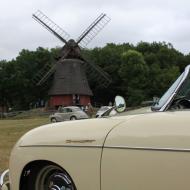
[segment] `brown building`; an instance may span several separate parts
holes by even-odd
[[[49,91],[50,101],[49,100],[50,107],[57,107],[62,105],[66,106],[73,105],[81,105],[85,106],[89,104],[90,102],[90,96],[92,96],[92,92],[89,86],[87,78],[85,72],[83,64],[83,61],[82,61],[78,59],[64,59],[63,61],[56,64],[56,66],[53,83]]]

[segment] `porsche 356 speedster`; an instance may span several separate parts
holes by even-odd
[[[16,190],[188,190],[190,187],[190,110],[190,66],[187,66],[185,70],[161,98],[152,108],[150,113],[133,114],[124,116],[118,116],[96,119],[57,123],[42,126],[31,131],[24,135],[17,143],[12,151],[10,159],[10,168],[1,175],[0,181],[3,190],[7,189]],[[125,104],[121,98],[116,99],[116,109],[120,112],[125,108]]]

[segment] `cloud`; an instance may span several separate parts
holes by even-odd
[[[162,41],[171,42],[174,46],[176,48],[184,53],[189,53],[190,45],[190,40],[189,36],[190,28],[190,14],[189,9],[190,5],[190,1],[186,0],[177,1],[179,0],[126,0],[98,0],[94,1],[84,0],[35,0],[27,1],[21,0],[13,1],[9,0],[3,1],[2,0],[0,10],[1,14],[0,19],[0,59],[11,59],[17,56],[22,49],[26,49],[35,50],[38,46],[49,47],[49,48],[64,45],[50,33],[32,19],[32,14],[38,9],[42,10],[44,13],[70,34],[72,38],[76,39],[99,14],[103,12],[107,13],[112,19],[106,28],[90,43],[88,47],[102,46],[109,42],[120,43],[128,42],[133,43],[137,43],[140,41],[146,41],[150,42],[155,41]]]

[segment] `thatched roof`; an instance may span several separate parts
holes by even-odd
[[[71,94],[88,95],[92,96],[92,92],[89,86],[88,81],[86,77],[85,71],[83,65],[82,67],[83,62],[78,59],[66,59],[61,62],[62,63],[57,63],[52,86],[49,91],[49,95],[60,95]]]

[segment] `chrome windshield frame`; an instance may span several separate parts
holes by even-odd
[[[156,109],[153,111],[158,111],[162,112],[167,110],[169,106],[177,94],[180,89],[180,88],[185,81],[189,73],[190,69],[190,65],[187,65],[189,66],[185,66],[187,67],[185,68],[183,76],[181,80],[172,94],[161,108],[157,110]]]

